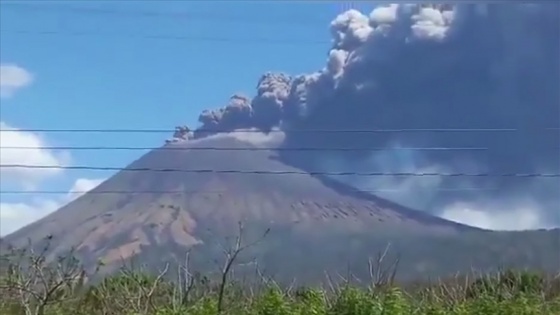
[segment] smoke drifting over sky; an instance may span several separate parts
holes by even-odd
[[[397,172],[404,171],[481,172],[496,173],[560,173],[560,139],[558,130],[545,130],[560,126],[560,63],[560,2],[547,1],[534,4],[513,3],[501,4],[396,4],[379,6],[368,15],[352,10],[342,13],[333,20],[330,27],[333,43],[323,70],[294,77],[279,73],[267,73],[258,81],[256,97],[233,96],[226,108],[202,113],[199,120],[202,124],[194,136],[203,136],[202,130],[227,131],[242,128],[259,128],[265,131],[277,126],[287,131],[284,146],[307,147],[387,147],[386,151],[329,154],[325,152],[307,153],[305,159],[292,156],[292,162],[307,165],[319,165],[324,169]],[[456,178],[376,178],[358,181],[350,178],[344,179],[366,189],[396,190],[400,193],[379,194],[413,207],[440,214],[445,213],[450,205],[464,204],[487,211],[506,211],[511,204],[521,203],[536,205],[528,210],[542,215],[541,219],[560,224],[560,184],[558,178],[540,179],[487,177],[474,179]],[[344,130],[409,129],[413,128],[516,128],[518,131],[500,132],[303,133],[289,130]],[[487,151],[416,151],[394,150],[398,147],[487,147]]]

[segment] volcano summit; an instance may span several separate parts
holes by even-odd
[[[410,209],[319,175],[311,175],[284,162],[279,152],[296,159],[305,152],[277,147],[280,133],[265,134],[241,131],[214,135],[200,139],[170,143],[145,155],[88,193],[50,215],[6,237],[5,242],[17,246],[25,246],[28,239],[38,245],[47,234],[52,236],[50,256],[75,248],[81,259],[91,266],[100,258],[109,268],[117,267],[125,260],[133,258],[156,265],[172,259],[178,259],[190,248],[199,249],[198,267],[203,268],[210,261],[220,258],[216,245],[228,237],[235,236],[238,222],[244,222],[248,235],[254,236],[270,228],[270,234],[251,252],[267,269],[284,277],[302,275],[316,280],[324,270],[343,271],[349,263],[358,267],[389,243],[399,252],[407,269],[406,276],[417,276],[420,272],[439,275],[458,270],[467,270],[473,266],[496,267],[500,264],[519,266],[537,265],[551,270],[558,265],[552,250],[558,244],[557,231],[512,232],[491,232],[447,221],[422,212]],[[179,170],[175,172],[136,171],[132,169]],[[283,257],[290,257],[291,266],[287,269]],[[221,173],[220,170],[237,170],[241,173]],[[255,173],[251,171],[275,172],[275,174]],[[215,172],[188,172],[208,169]]]

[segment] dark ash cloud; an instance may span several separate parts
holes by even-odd
[[[434,169],[452,172],[524,173],[560,173],[560,138],[558,130],[544,130],[560,126],[560,3],[552,1],[531,4],[518,3],[490,4],[401,4],[383,5],[366,14],[353,10],[342,13],[331,22],[330,29],[333,43],[324,68],[314,73],[298,76],[270,73],[263,75],[258,83],[256,96],[252,99],[234,96],[225,108],[201,113],[199,130],[231,131],[240,128],[259,128],[266,132],[276,125],[286,131],[285,146],[306,147],[386,147],[386,151],[337,154],[306,153],[306,159],[292,158],[291,162],[339,170],[359,170],[395,172]],[[545,219],[560,223],[560,183],[558,179],[497,178],[489,177],[473,179],[371,179],[367,182],[345,179],[362,187],[370,185],[380,188],[406,187],[401,197],[385,196],[414,207],[437,213],[444,212],[446,205],[469,202],[480,207],[507,199],[508,203],[517,198],[537,204]],[[409,129],[459,128],[474,129],[514,128],[519,130],[508,132],[329,133],[302,133],[289,130],[342,130]],[[398,147],[487,147],[488,151],[465,151],[438,152],[394,150]],[[468,186],[476,190],[459,190]]]

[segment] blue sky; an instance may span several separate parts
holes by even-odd
[[[2,2],[0,13],[0,63],[18,70],[29,80],[15,82],[10,93],[1,98],[0,117],[4,127],[31,129],[171,129],[180,124],[196,125],[200,110],[223,106],[234,92],[242,92],[251,95],[261,74],[267,71],[283,71],[293,74],[310,72],[323,68],[329,47],[329,23],[339,13],[351,7],[369,10],[374,6],[368,3],[317,2],[197,1],[68,1]],[[3,134],[0,146],[159,146],[171,134],[86,134],[54,133],[38,134],[13,132]],[[73,151],[69,152],[19,151],[3,149],[2,164],[18,163],[23,155],[31,163],[112,166],[122,167],[144,153],[140,151]],[[43,172],[39,175],[3,170],[1,190],[46,190],[69,191],[77,182],[85,189],[110,176],[109,172],[85,171]],[[15,194],[1,193],[2,211],[0,234],[3,235],[71,200],[67,195]],[[4,71],[2,80],[4,90],[14,78]]]

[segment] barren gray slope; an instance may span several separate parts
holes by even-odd
[[[229,225],[243,219],[256,219],[283,223],[333,219],[337,217],[341,222],[346,217],[354,225],[365,225],[369,226],[393,224],[413,225],[420,229],[429,228],[432,232],[439,229],[446,230],[467,227],[412,210],[322,177],[297,174],[234,174],[189,172],[195,170],[221,170],[283,172],[303,172],[279,161],[277,152],[262,149],[272,146],[265,144],[258,145],[226,135],[220,135],[194,141],[167,145],[161,149],[152,151],[131,164],[127,168],[183,170],[187,172],[122,171],[97,187],[91,194],[87,194],[47,217],[8,236],[12,241],[24,236],[33,238],[52,233],[71,233],[88,221],[98,218],[111,216],[111,220],[104,220],[113,222],[123,216],[131,220],[133,216],[156,216],[163,211],[158,206],[172,204],[186,210],[195,222],[213,220],[207,223]],[[132,191],[136,194],[97,194],[102,191]],[[304,154],[304,152],[296,152],[292,154]],[[218,150],[205,150],[211,148]]]
[[[277,240],[280,244],[289,238],[284,245],[270,246],[267,250],[274,251],[270,257],[276,257],[288,248],[298,253],[310,246],[326,252],[342,247],[344,251],[356,236],[363,236],[359,243],[369,250],[380,250],[373,245],[395,236],[402,238],[409,235],[408,242],[414,248],[425,246],[426,252],[418,256],[432,255],[427,239],[445,239],[483,231],[437,218],[355,190],[326,178],[297,174],[274,175],[270,174],[240,174],[132,171],[121,171],[92,191],[50,215],[6,237],[5,241],[17,246],[25,245],[28,239],[37,244],[47,235],[54,236],[52,255],[75,247],[87,261],[102,259],[107,263],[120,263],[122,259],[141,255],[145,257],[159,257],[161,252],[169,252],[207,243],[207,229],[219,238],[233,234],[238,221],[245,221],[255,230],[268,228],[290,232]],[[261,149],[275,145],[256,139],[242,139],[237,135],[219,135],[194,141],[171,144],[147,154],[131,164],[128,168],[302,172],[280,161],[275,151]],[[99,194],[103,191],[135,191],[130,194]],[[333,257],[320,261],[326,266],[333,263]],[[225,151],[219,148],[235,148],[243,150]],[[345,258],[334,252],[340,262]],[[211,147],[219,150],[200,150]]]

